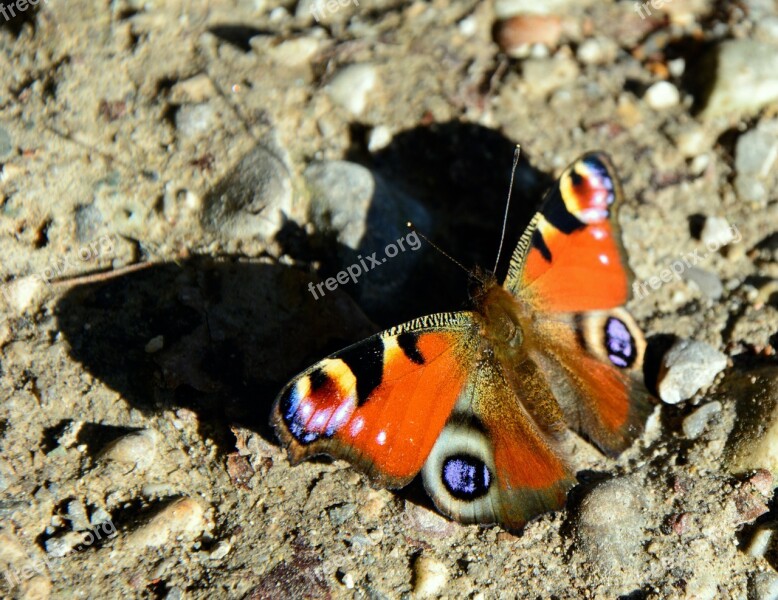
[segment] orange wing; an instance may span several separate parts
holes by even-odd
[[[294,462],[321,453],[351,461],[378,484],[388,487],[403,487],[419,472],[460,395],[472,363],[468,347],[477,331],[469,313],[445,313],[422,318],[373,336],[317,363],[290,382],[277,398],[273,411],[272,421],[279,436],[286,444]]]
[[[521,295],[543,312],[563,312],[605,309],[623,305],[627,300],[630,275],[627,269],[616,216],[622,195],[620,185],[608,157],[602,153],[589,153],[580,158],[564,171],[558,183],[547,195],[540,212],[534,217],[520,241],[513,255],[504,287],[515,295]]]
[[[642,333],[627,311],[620,307],[627,302],[631,276],[621,242],[617,214],[622,198],[621,188],[610,160],[604,153],[594,152],[582,156],[566,169],[523,235],[513,255],[504,287],[528,307],[533,316],[524,320],[527,350],[532,359],[541,365],[570,426],[592,439],[603,450],[612,454],[626,448],[642,429],[651,409],[650,396],[645,389],[642,372],[645,343]]]

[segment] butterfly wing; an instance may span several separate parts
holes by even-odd
[[[534,216],[512,256],[504,287],[513,294],[532,301],[535,306],[544,312],[565,312],[607,309],[623,305],[628,297],[628,287],[631,276],[621,242],[617,215],[622,196],[621,188],[609,158],[604,153],[594,152],[583,155],[563,172],[557,184],[549,191],[539,212]]]
[[[378,485],[394,488],[405,486],[419,472],[452,410],[468,376],[472,363],[472,344],[478,331],[471,314],[462,312],[431,315],[372,336],[317,363],[293,379],[280,393],[273,408],[272,423],[294,462],[316,454],[325,454],[350,461]]]
[[[378,485],[397,488],[406,485],[423,468],[424,485],[441,511],[463,522],[498,523],[516,528],[538,513],[560,507],[575,480],[556,449],[561,413],[541,424],[530,415],[516,397],[517,390],[526,398],[542,395],[553,401],[551,390],[536,370],[521,370],[522,376],[507,380],[482,334],[482,318],[472,313],[446,313],[423,318],[375,335],[319,362],[292,380],[280,393],[273,408],[272,423],[294,462],[319,453],[349,461]]]
[[[651,408],[650,396],[644,387],[642,373],[645,340],[639,328],[622,305],[627,301],[631,276],[621,241],[617,215],[622,199],[620,184],[610,161],[605,154],[596,152],[583,155],[563,172],[556,187],[551,190],[520,241],[513,255],[504,287],[530,308],[533,318],[525,323],[528,353],[543,369],[570,426],[585,434],[606,452],[615,453],[625,449],[642,429]]]
[[[537,514],[559,508],[564,504],[568,490],[577,482],[561,456],[558,447],[563,429],[560,415],[544,415],[544,422],[540,422],[526,407],[545,403],[554,406],[552,391],[535,363],[527,361],[516,372],[507,377],[503,367],[489,358],[483,358],[473,371],[457,401],[451,416],[439,436],[422,471],[425,488],[440,511],[459,521],[467,523],[499,523],[508,529],[518,529]]]

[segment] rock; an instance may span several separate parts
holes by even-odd
[[[441,539],[449,537],[457,531],[458,527],[456,524],[435,512],[420,506],[406,502],[405,509],[401,516],[404,526],[412,532],[421,535],[425,538]]]
[[[682,425],[683,432],[686,438],[691,439],[695,439],[699,437],[707,427],[710,420],[721,412],[721,403],[718,401],[713,401],[698,408],[693,412],[684,418]]]
[[[152,516],[146,523],[128,535],[126,541],[126,547],[139,550],[148,547],[159,547],[179,536],[191,539],[200,534],[206,527],[205,511],[201,503],[192,497],[183,497],[172,502]]]
[[[644,98],[648,105],[655,110],[663,110],[675,107],[680,103],[680,93],[677,87],[668,81],[660,81],[651,85],[646,91]]]
[[[722,381],[721,392],[735,399],[736,414],[735,425],[729,437],[725,451],[725,463],[730,472],[738,474],[759,469],[767,469],[774,477],[778,476],[778,368],[772,366],[734,374]]]
[[[519,58],[525,57],[528,53],[528,47],[534,44],[541,44],[551,48],[557,47],[562,31],[562,23],[559,17],[552,15],[517,15],[497,23],[495,30],[495,40],[502,51],[510,57]]]
[[[387,147],[391,142],[393,138],[392,131],[386,126],[380,125],[371,129],[368,135],[367,144],[368,150],[372,153],[377,152]]]
[[[209,76],[205,74],[200,74],[184,80],[179,81],[173,85],[170,91],[170,101],[177,104],[181,104],[185,102],[196,103],[201,103],[205,102],[216,95],[216,90]]]
[[[738,138],[735,151],[735,165],[736,175],[734,183],[736,192],[741,200],[751,202],[764,202],[768,196],[767,180],[778,156],[778,119],[761,123],[754,129],[745,133]]]
[[[415,560],[413,567],[414,576],[413,579],[413,593],[418,597],[429,597],[438,596],[443,589],[448,579],[448,569],[444,564],[433,558],[427,557],[422,555]]]
[[[619,581],[637,580],[640,566],[643,560],[646,522],[643,512],[647,509],[645,492],[627,478],[619,478],[600,484],[585,497],[580,507],[575,526],[576,544],[591,563],[607,577],[609,573],[620,572]],[[611,590],[610,597],[624,593],[629,590]]]
[[[522,63],[522,78],[528,94],[539,98],[546,97],[552,92],[569,83],[575,81],[580,71],[576,61],[558,53],[554,58],[548,58],[528,59]]]
[[[83,543],[83,535],[78,532],[72,531],[47,539],[44,544],[47,554],[55,558],[63,557],[71,553],[75,548]]]
[[[345,503],[328,508],[327,512],[329,519],[333,526],[337,528],[354,517],[357,511],[357,506],[352,503]]]
[[[241,159],[239,163],[206,195],[201,219],[205,228],[218,234],[226,241],[257,237],[267,240],[272,239],[279,231],[292,208],[293,190],[291,175],[285,164],[273,151],[259,144]]]
[[[141,471],[145,470],[153,464],[157,455],[156,449],[158,434],[152,430],[140,430],[125,435],[108,444],[101,452],[98,457],[101,462],[110,463],[116,463],[123,466]]]
[[[703,108],[702,117],[706,119],[724,115],[734,118],[741,118],[755,113],[768,104],[778,99],[778,46],[747,39],[725,41],[714,48],[708,58],[708,70],[713,69],[711,87]]]
[[[93,527],[106,523],[111,522],[111,516],[105,509],[101,507],[97,507],[90,516],[90,525]]]
[[[71,528],[75,531],[82,531],[90,528],[90,524],[84,504],[80,499],[74,499],[67,502],[66,509],[67,518],[70,522]]]
[[[563,14],[570,11],[572,7],[586,6],[592,4],[594,0],[586,0],[577,2],[573,0],[552,0],[545,2],[534,2],[531,0],[496,0],[494,6],[495,15],[499,19],[504,19],[521,13],[536,14]]]
[[[733,242],[738,236],[737,229],[732,227],[725,218],[719,217],[706,217],[702,228],[700,232],[700,240],[707,246],[710,251],[714,251]]]
[[[618,46],[614,41],[608,38],[601,37],[585,39],[579,46],[576,52],[576,58],[582,63],[588,65],[599,65],[611,62],[615,59],[618,51]]]
[[[755,558],[759,558],[765,555],[770,547],[774,538],[775,530],[774,524],[767,524],[757,526],[746,549],[747,554]]]
[[[357,285],[357,293],[362,304],[369,309],[378,309],[390,300],[390,292],[402,288],[419,256],[416,252],[421,246],[420,238],[406,226],[409,220],[422,231],[429,228],[431,220],[427,210],[413,198],[389,186],[380,176],[357,164],[344,161],[328,161],[310,164],[304,174],[311,196],[310,219],[320,233],[333,235],[340,245],[338,258],[341,268],[360,271],[346,281]],[[378,264],[366,261],[365,257],[373,255]],[[400,242],[405,250],[400,250]]]
[[[684,271],[683,275],[685,279],[691,282],[707,297],[716,300],[722,296],[723,292],[723,285],[720,279],[716,274],[709,271],[692,266]]]
[[[209,554],[209,558],[213,560],[220,560],[226,556],[232,549],[232,545],[227,541],[222,540],[217,543],[213,550]]]
[[[378,79],[376,66],[366,63],[347,66],[335,75],[325,89],[334,103],[344,108],[354,116],[360,116],[365,110],[370,92],[374,89]]]
[[[41,305],[47,293],[47,288],[48,280],[45,278],[51,269],[47,269],[45,275],[38,274],[18,278],[9,283],[2,286],[0,292],[10,304],[10,308],[17,314],[36,314],[39,310]]]
[[[778,600],[778,573],[772,571],[758,572],[752,573],[749,583],[749,592],[748,596],[749,600]]]
[[[4,128],[0,126],[0,160],[7,158],[13,151],[14,148],[11,136],[8,131]]]
[[[76,237],[79,242],[83,244],[87,244],[93,241],[97,237],[98,233],[104,222],[103,216],[100,210],[94,204],[78,205],[74,211],[74,218],[76,226]]]
[[[178,108],[175,114],[175,123],[178,133],[185,138],[192,138],[213,129],[215,120],[215,108],[209,103],[185,105]]]
[[[676,404],[691,397],[700,389],[710,384],[718,373],[722,371],[727,365],[727,356],[704,342],[682,339],[678,339],[663,357],[658,376],[658,389],[659,395],[663,402],[670,404]]]

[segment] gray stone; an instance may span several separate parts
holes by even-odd
[[[80,205],[75,208],[74,215],[76,227],[76,237],[79,242],[83,244],[88,244],[96,239],[104,221],[101,211],[92,203],[87,205]]]
[[[691,397],[700,389],[710,384],[718,373],[722,371],[727,365],[727,356],[706,343],[698,341],[683,339],[678,339],[664,356],[660,367],[658,389],[659,395],[663,402],[670,404],[676,404]]]
[[[215,109],[210,103],[205,104],[183,105],[175,112],[175,122],[176,128],[180,135],[186,138],[196,136],[206,132],[213,128],[215,120]]]
[[[9,132],[4,128],[0,126],[0,160],[6,158],[12,153],[14,148],[11,136]]]
[[[642,547],[646,538],[645,530],[647,526],[644,515],[646,508],[646,495],[639,487],[626,478],[619,478],[600,484],[585,497],[578,512],[575,533],[577,546],[606,578],[608,573],[621,572],[620,580],[627,581],[637,578],[642,563],[646,557]],[[625,590],[610,590],[617,595],[629,591]]]
[[[358,116],[363,113],[367,105],[369,95],[375,87],[378,79],[378,75],[376,67],[370,64],[354,64],[346,67],[334,76],[332,80],[327,86],[326,90],[333,102],[343,107],[354,116]]]
[[[259,144],[250,152],[206,195],[201,219],[204,227],[229,241],[257,237],[267,240],[272,239],[282,227],[285,217],[292,209],[293,189],[291,174],[284,163],[274,152]]]
[[[682,429],[685,436],[689,439],[696,439],[705,431],[711,419],[721,412],[722,407],[720,401],[713,401],[698,408],[693,412],[683,419]]]
[[[737,118],[754,114],[766,105],[778,99],[778,46],[747,39],[724,41],[711,51],[709,68],[713,67],[713,82],[703,110],[703,117],[707,118],[724,115]]]
[[[85,507],[81,499],[72,499],[67,504],[66,508],[67,518],[70,522],[71,528],[76,531],[82,531],[90,528],[90,524]]]
[[[723,285],[720,279],[716,274],[706,270],[695,267],[691,267],[684,272],[684,278],[691,282],[706,296],[712,299],[719,299],[723,293]]]
[[[328,161],[310,164],[304,174],[311,196],[310,219],[320,233],[333,236],[339,244],[339,263],[343,270],[364,264],[369,267],[366,273],[363,268],[355,281],[358,296],[365,307],[376,309],[391,300],[391,292],[402,287],[419,255],[416,251],[421,247],[420,238],[406,226],[409,221],[422,231],[429,229],[431,220],[427,211],[417,200],[393,188],[379,176],[361,165],[344,161]],[[380,265],[375,265],[363,259],[374,254]],[[396,252],[394,256],[389,255],[389,245],[394,245]],[[402,239],[402,250],[398,241]]]
[[[745,201],[758,202],[766,200],[768,195],[766,180],[772,169],[778,155],[778,121],[774,120],[761,123],[754,129],[742,134],[737,142],[735,154],[735,168],[736,172],[735,189],[740,199]]]
[[[778,600],[778,573],[771,571],[753,573],[749,582],[749,589],[748,596],[749,600]]]
[[[345,503],[328,508],[327,513],[330,521],[334,527],[337,527],[352,519],[356,512],[357,508],[355,504],[351,503]]]

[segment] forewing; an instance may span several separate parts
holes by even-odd
[[[341,351],[317,363],[293,379],[280,393],[273,408],[271,421],[294,463],[317,453],[351,461],[356,467],[370,476],[376,484],[394,488],[404,486],[419,472],[447,420],[472,368],[473,345],[477,331],[471,314],[462,312],[432,315],[380,333]]]

